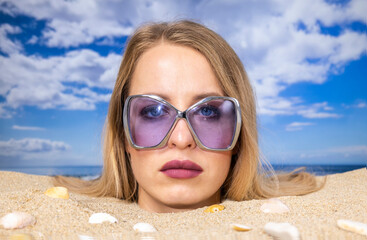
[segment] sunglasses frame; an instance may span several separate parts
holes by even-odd
[[[185,120],[194,139],[197,145],[201,148],[205,150],[218,151],[225,151],[232,150],[235,146],[239,136],[241,127],[241,111],[240,106],[237,99],[231,97],[217,96],[210,96],[203,99],[190,106],[189,108],[182,112],[176,108],[171,104],[162,98],[156,95],[141,94],[137,95],[131,95],[125,100],[123,112],[123,122],[125,134],[131,146],[136,149],[156,149],[161,148],[165,146],[171,134],[177,123],[181,119]],[[236,119],[235,130],[231,145],[224,149],[210,148],[202,144],[191,125],[186,113],[197,106],[215,99],[219,99],[228,100],[234,103],[235,109]],[[160,143],[154,146],[148,147],[144,147],[136,145],[133,141],[131,135],[128,120],[128,113],[129,107],[131,100],[138,97],[146,97],[162,103],[168,105],[176,111],[176,117],[169,130],[165,136]]]

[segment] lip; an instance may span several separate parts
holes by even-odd
[[[182,160],[184,161],[178,160],[172,160],[163,165],[160,171],[167,176],[173,178],[182,179],[186,179],[193,178],[199,175],[203,172],[203,169],[197,164],[189,160]]]

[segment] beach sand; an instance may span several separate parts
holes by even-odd
[[[50,198],[43,193],[52,186],[51,177],[31,175],[12,172],[0,172],[0,217],[14,211],[26,212],[36,217],[37,221],[35,225],[15,230],[7,230],[0,227],[0,239],[9,239],[12,234],[23,233],[32,235],[33,239],[79,239],[80,235],[95,237],[92,239],[273,239],[262,230],[267,222],[287,222],[297,227],[303,240],[308,239],[367,239],[365,236],[339,229],[336,224],[338,219],[345,219],[367,223],[367,170],[365,168],[340,174],[329,175],[325,187],[320,191],[303,196],[288,196],[278,198],[289,207],[290,212],[279,214],[264,213],[259,209],[265,200],[254,200],[239,202],[225,201],[221,204],[226,207],[223,211],[215,213],[204,213],[204,208],[181,213],[169,213],[163,214],[147,212],[139,208],[137,204],[127,202],[113,198],[97,198],[71,193],[69,200]],[[100,212],[108,213],[118,219],[118,223],[89,224],[88,220],[91,215]],[[154,233],[135,233],[132,226],[140,221],[152,224],[158,231]],[[229,227],[232,222],[252,226],[252,230],[248,232],[237,232]]]

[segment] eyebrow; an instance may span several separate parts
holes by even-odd
[[[205,93],[197,95],[192,99],[196,101],[197,101],[210,96],[222,96],[222,94],[215,92],[207,92],[209,93]]]
[[[197,95],[196,95],[192,98],[193,102],[196,102],[207,97],[212,96],[223,96],[223,95],[217,92],[209,92],[205,93],[201,93]],[[157,93],[149,92],[150,93],[145,93],[151,95],[156,95],[162,98],[168,102],[171,102],[172,99],[167,95],[161,93]]]

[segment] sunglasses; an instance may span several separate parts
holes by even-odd
[[[236,99],[231,97],[215,96],[207,97],[194,104],[184,111],[180,111],[168,102],[156,95],[132,95],[127,98],[124,105],[123,116],[124,131],[131,146],[137,149],[157,149],[165,146],[173,129],[180,119],[184,119],[187,123],[190,131],[196,143],[200,148],[208,150],[221,151],[232,150],[236,143],[240,132],[241,124],[241,113],[239,104]]]

